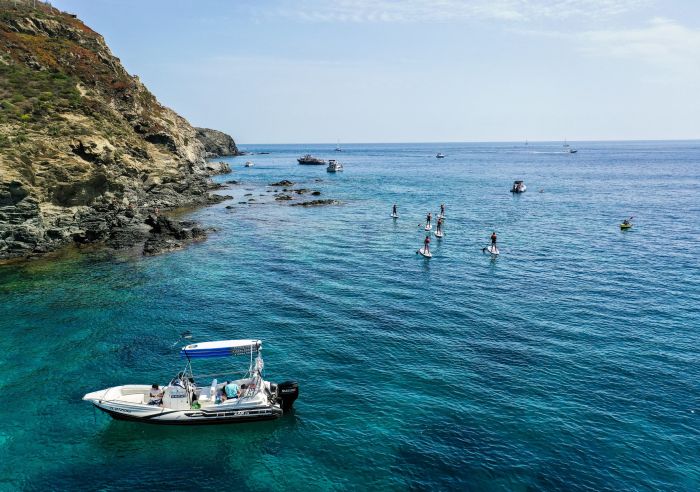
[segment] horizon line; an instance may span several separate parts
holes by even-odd
[[[547,143],[562,143],[565,141],[569,143],[590,143],[607,142],[611,143],[638,142],[700,142],[700,137],[696,138],[653,139],[614,139],[558,140],[505,140],[461,141],[457,140],[437,141],[378,141],[356,142],[347,142],[338,144],[337,142],[277,142],[273,143],[269,142],[243,143],[236,142],[236,146],[247,145],[332,145],[341,147],[344,145],[387,145],[410,144],[493,144],[497,143],[506,144],[519,144],[524,145],[526,141],[528,144]]]

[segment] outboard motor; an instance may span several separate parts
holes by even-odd
[[[277,398],[280,403],[282,410],[286,412],[292,408],[294,401],[298,398],[299,392],[299,386],[297,382],[293,381],[286,381],[276,385]]]

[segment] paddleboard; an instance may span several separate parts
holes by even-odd
[[[498,248],[492,245],[491,245],[486,248],[486,249],[490,254],[495,255],[499,255],[499,251]]]
[[[432,256],[433,255],[429,252],[431,251],[426,252],[424,247],[422,248],[420,248],[417,252],[423,256],[427,258],[431,258]]]
[[[441,238],[445,235],[444,234],[442,231],[436,231],[435,234],[436,237]]]
[[[428,224],[430,225],[426,225],[424,229],[426,231],[430,231],[432,228],[432,224]]]
[[[393,213],[389,216],[393,218],[398,218],[398,214],[393,214]]]

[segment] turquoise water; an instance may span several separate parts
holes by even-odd
[[[272,153],[230,159],[235,173],[218,179],[243,181],[232,189],[234,210],[225,210],[225,203],[190,213],[189,217],[220,229],[206,241],[180,252],[153,258],[135,258],[98,251],[0,269],[0,395],[0,489],[196,489],[225,486],[240,490],[445,489],[496,490],[698,490],[700,486],[700,321],[700,142],[637,142],[633,143],[580,143],[578,155],[560,154],[561,144],[477,144],[349,145],[336,156],[331,146],[252,146],[248,149]],[[187,329],[199,340],[254,337],[264,339],[267,376],[271,381],[298,379],[301,391],[294,413],[274,422],[206,428],[172,428],[111,421],[80,399],[84,393],[116,384],[166,382],[182,365],[173,343]],[[305,208],[267,201],[265,184],[285,178],[343,202],[338,206]],[[446,238],[432,243],[434,257],[428,261],[415,254],[424,236],[418,225],[443,202],[447,205]],[[298,166],[294,158],[306,152],[343,160],[346,172],[330,176],[323,167]],[[495,261],[480,252],[495,228],[503,254]],[[524,179],[529,191],[517,197],[508,192],[514,179]],[[635,228],[621,233],[618,222],[634,214]],[[401,216],[395,223],[387,216],[396,201]],[[448,154],[444,161],[433,158],[438,150]],[[255,168],[243,169],[244,160],[254,160]],[[264,203],[243,206],[250,197]]]

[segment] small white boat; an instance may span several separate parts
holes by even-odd
[[[117,386],[85,394],[83,398],[115,419],[157,424],[186,425],[234,423],[276,419],[290,410],[299,393],[298,384],[292,381],[276,384],[263,379],[264,362],[261,355],[262,345],[261,340],[226,340],[193,344],[183,347],[180,352],[181,357],[187,360],[184,370],[178,373],[167,385],[155,387],[141,384]],[[213,358],[249,355],[250,364],[247,374],[243,378],[220,383],[214,378],[208,386],[198,386],[192,371],[191,360],[197,358]],[[239,390],[227,399],[225,393],[233,387],[234,384]],[[219,375],[231,374],[230,370]]]
[[[513,185],[510,191],[513,193],[521,193],[525,192],[527,188],[523,181],[521,180],[518,180],[514,181]]]
[[[565,138],[564,146],[563,144],[564,153],[571,153],[569,154],[577,153],[577,150],[570,147]]]
[[[445,158],[447,156],[444,154],[439,152],[439,153],[436,154],[436,158],[441,159],[441,158]]]
[[[339,162],[333,159],[331,159],[327,168],[327,172],[338,172],[343,171],[343,165]]]
[[[254,163],[250,161],[247,161],[244,166],[245,167],[253,167],[254,165]]]

